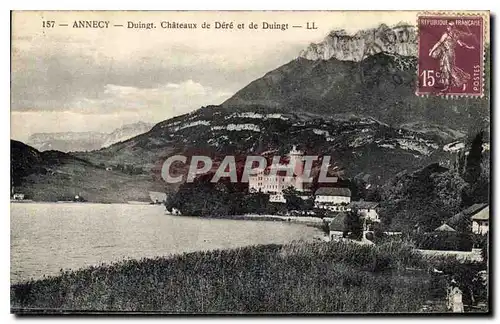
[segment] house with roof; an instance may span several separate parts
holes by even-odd
[[[434,232],[456,232],[455,229],[454,229],[450,226],[446,224],[442,224],[442,225],[435,229]]]
[[[349,210],[348,206],[351,201],[351,192],[348,188],[332,187],[321,187],[316,190],[315,195],[315,207],[321,209],[327,209],[333,211],[347,211]]]
[[[472,221],[472,232],[476,234],[480,234],[483,235],[488,233],[489,231],[489,206],[486,206],[486,207],[482,209],[476,213],[471,217]]]
[[[329,225],[329,237],[330,241],[337,241],[337,240],[351,237],[348,233],[348,224],[346,227],[346,218],[349,217],[347,212],[338,212],[336,216],[330,220]],[[367,239],[366,236],[367,231],[363,223],[363,230],[361,236],[361,240],[357,241],[357,240],[354,241],[364,244],[373,244],[373,242]],[[364,224],[365,219],[362,219]]]
[[[470,221],[471,229],[474,234],[486,234],[489,230],[489,208],[488,204],[484,203],[477,203],[463,210],[452,217],[445,223],[458,231],[464,231],[463,225]]]
[[[369,220],[375,222],[380,222],[380,220],[377,209],[378,209],[379,204],[378,202],[362,201],[353,201],[348,205],[349,209],[357,208],[358,212],[364,219]]]
[[[329,225],[329,234],[330,240],[338,239],[343,237],[343,233],[345,229],[345,219],[347,216],[347,214],[343,212],[339,212],[335,217],[330,220]]]

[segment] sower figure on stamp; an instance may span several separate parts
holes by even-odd
[[[460,39],[474,34],[457,30],[454,21],[449,21],[447,27],[447,31],[443,33],[439,41],[433,46],[429,52],[429,56],[439,59],[439,70],[440,72],[439,81],[444,87],[443,92],[447,91],[450,86],[455,87],[462,87],[462,91],[466,90],[468,80],[470,79],[470,74],[456,66],[455,57],[455,48],[457,44],[461,47],[464,47],[468,49],[474,49],[474,46],[468,45]]]

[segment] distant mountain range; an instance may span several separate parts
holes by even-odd
[[[106,165],[129,164],[147,170],[150,183],[163,186],[160,174],[162,164],[166,157],[176,154],[195,155],[207,155],[222,159],[224,155],[253,155],[267,152],[284,155],[294,144],[308,154],[332,156],[335,164],[348,177],[360,177],[375,184],[381,184],[403,169],[411,171],[435,162],[448,163],[453,159],[455,151],[449,149],[450,143],[465,142],[467,136],[481,130],[489,130],[489,95],[481,99],[446,99],[438,97],[416,97],[415,90],[417,59],[415,55],[414,27],[403,24],[393,27],[382,26],[350,35],[338,30],[330,33],[322,43],[309,46],[297,58],[250,83],[221,105],[203,107],[191,113],[160,122],[149,130],[122,142],[111,140],[112,145],[94,150],[81,150],[71,155],[81,161],[86,161],[93,165]],[[489,52],[487,52],[487,92],[489,88]],[[83,187],[87,179],[81,179]]]
[[[89,132],[71,132],[49,133],[36,133],[31,135],[26,143],[41,151],[56,150],[63,152],[90,151],[109,146],[115,143],[123,141],[148,131],[154,124],[142,122],[136,122],[138,123],[128,124],[116,129],[111,133]]]

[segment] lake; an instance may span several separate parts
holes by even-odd
[[[71,203],[11,203],[11,283],[40,278],[44,276],[57,275],[61,269],[78,269],[83,267],[122,260],[126,258],[136,258],[162,256],[192,251],[233,248],[248,245],[290,242],[296,240],[311,240],[323,234],[319,229],[303,225],[283,222],[218,219],[204,219],[195,217],[166,215],[164,206],[158,205],[146,205]]]

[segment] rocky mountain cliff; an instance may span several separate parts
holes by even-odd
[[[392,27],[382,24],[376,28],[361,30],[354,34],[349,34],[344,30],[339,30],[333,31],[321,42],[317,44],[312,43],[300,53],[299,57],[311,60],[328,60],[332,58],[343,61],[353,61],[358,62],[371,55],[383,52],[405,56],[417,56],[417,42],[416,27],[405,23],[400,23]]]
[[[125,125],[115,130],[111,133],[89,132],[71,132],[49,133],[36,133],[31,135],[26,143],[41,151],[54,150],[63,152],[80,151],[90,151],[95,150],[112,145],[112,144],[126,140],[139,134],[149,131],[153,125],[152,124],[141,122]]]
[[[376,28],[361,30],[352,35],[343,30],[330,32],[321,43],[312,44],[301,52],[298,58],[266,74],[261,78],[252,82],[222,104],[233,109],[244,110],[246,106],[265,105],[285,111],[301,111],[329,115],[344,113],[373,117],[380,121],[396,127],[407,127],[417,131],[426,129],[456,131],[456,135],[476,132],[489,127],[489,96],[478,100],[463,98],[455,100],[445,100],[439,97],[417,97],[415,93],[417,80],[417,38],[415,26],[402,22],[392,27],[382,24]],[[486,93],[489,93],[489,45],[486,45]]]

